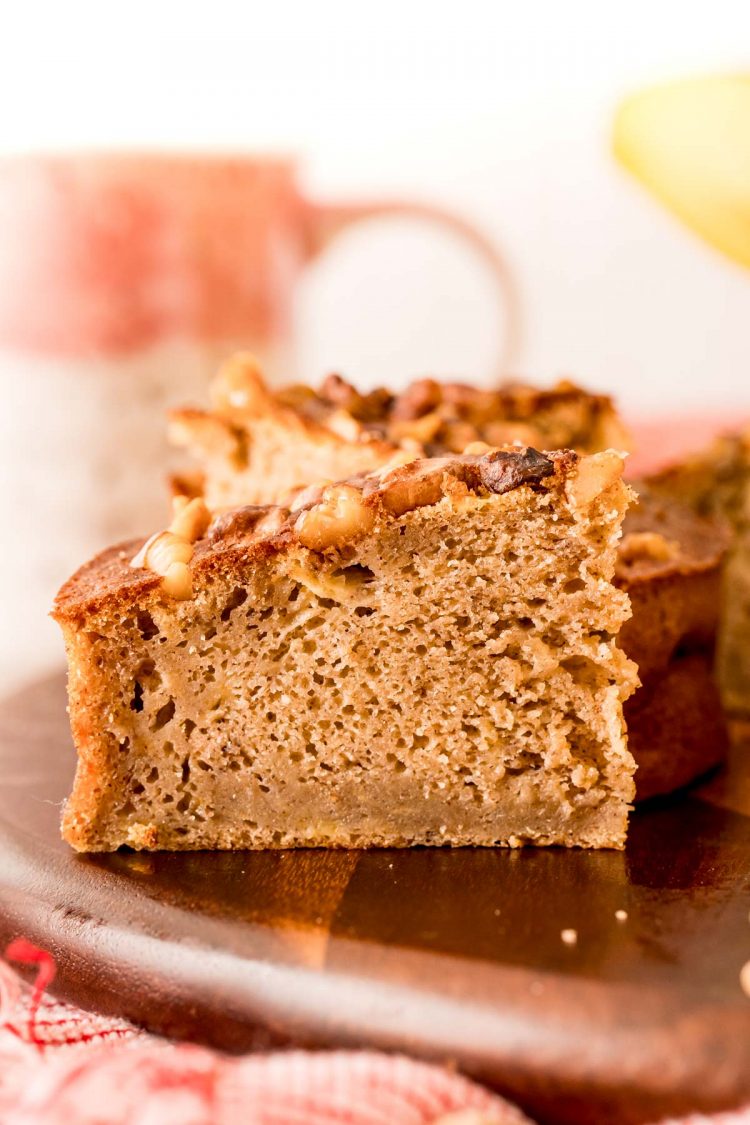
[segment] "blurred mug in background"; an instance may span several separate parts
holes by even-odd
[[[0,161],[0,375],[4,408],[0,415],[0,466],[8,484],[15,547],[4,553],[0,581],[14,596],[8,623],[10,634],[49,649],[42,619],[58,584],[90,554],[109,543],[155,529],[167,520],[165,410],[173,404],[205,401],[207,384],[219,362],[236,347],[253,350],[273,381],[294,380],[293,315],[295,286],[306,264],[348,223],[380,214],[404,214],[439,222],[461,235],[491,263],[499,289],[498,314],[510,328],[501,367],[515,350],[516,303],[508,272],[498,251],[462,220],[428,206],[392,201],[321,203],[307,199],[299,187],[295,160],[276,157],[90,153],[86,154],[21,156]]]

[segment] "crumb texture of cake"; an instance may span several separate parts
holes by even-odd
[[[308,492],[293,509],[248,506],[219,516],[192,548],[190,599],[170,597],[163,573],[131,565],[142,543],[112,549],[83,568],[61,590],[54,609],[68,646],[71,724],[79,758],[74,788],[62,817],[64,839],[81,851],[163,849],[555,844],[622,848],[634,789],[634,764],[626,744],[622,706],[637,684],[637,671],[615,641],[630,611],[628,596],[612,584],[621,523],[632,493],[622,480],[622,456],[611,452],[591,457],[518,449],[424,460]]]
[[[213,384],[211,410],[185,409],[172,412],[169,431],[172,444],[189,450],[198,461],[207,503],[214,510],[246,504],[283,502],[296,489],[315,482],[338,480],[418,457],[464,452],[471,443],[480,441],[492,447],[514,443],[548,449],[570,448],[585,453],[629,448],[630,437],[607,396],[590,394],[566,380],[547,390],[512,382],[491,390],[427,379],[415,381],[398,394],[381,387],[362,394],[338,375],[330,375],[317,390],[300,384],[271,391],[252,357],[240,354],[225,363]]]

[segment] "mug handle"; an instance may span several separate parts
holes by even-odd
[[[499,248],[468,222],[450,212],[429,204],[382,200],[364,200],[357,202],[335,203],[308,202],[307,207],[307,254],[312,258],[325,249],[336,236],[352,223],[370,218],[384,216],[405,216],[440,225],[462,238],[491,268],[499,300],[505,311],[505,338],[497,364],[497,377],[506,377],[517,359],[521,336],[521,322],[519,294],[509,266]]]

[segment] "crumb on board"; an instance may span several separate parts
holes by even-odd
[[[569,928],[561,930],[561,938],[563,942],[568,945],[573,945],[577,943],[578,937],[577,929]]]
[[[618,922],[622,922],[626,921],[628,917],[628,913],[623,909],[619,909],[615,911],[615,917]]]

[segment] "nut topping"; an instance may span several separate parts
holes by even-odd
[[[391,436],[399,441],[406,439],[425,445],[435,438],[443,423],[441,416],[436,410],[417,418],[392,422],[390,430]]]
[[[566,493],[573,507],[581,507],[589,504],[597,497],[621,478],[624,465],[623,455],[610,450],[582,458],[579,462],[577,472],[566,481]]]
[[[175,497],[173,520],[168,530],[174,535],[187,541],[192,544],[204,535],[208,528],[211,521],[211,514],[202,498],[196,498],[189,500],[183,497]]]
[[[151,537],[132,560],[131,566],[138,568],[142,567],[162,576],[166,574],[168,567],[174,562],[189,562],[193,553],[193,548],[191,543],[167,530],[156,534]]]
[[[209,541],[215,541],[236,535],[243,535],[253,532],[269,511],[268,506],[256,505],[249,505],[225,512],[215,517],[210,526],[208,535]]]
[[[373,510],[365,505],[360,489],[344,484],[325,488],[321,502],[313,507],[301,512],[294,525],[295,532],[300,543],[309,549],[320,551],[341,546],[368,533],[374,525],[375,517]]]
[[[276,534],[286,525],[287,519],[286,510],[281,507],[273,507],[265,511],[265,515],[259,520],[255,527],[255,534],[259,537],[270,537]]]
[[[550,458],[532,448],[515,451],[496,450],[488,454],[478,462],[479,472],[481,483],[490,491],[498,494],[508,492],[522,484],[538,484],[543,479],[554,474],[554,463]]]
[[[162,588],[169,596],[182,600],[189,598],[192,594],[192,579],[188,565],[194,553],[193,543],[205,534],[211,521],[210,513],[203,500],[199,498],[188,501],[181,497],[176,497],[174,503],[175,515],[169,528],[152,536],[131,561],[130,567],[148,569],[162,578]]]
[[[443,390],[437,380],[425,378],[413,382],[397,397],[393,405],[391,416],[394,421],[412,421],[434,410],[441,402],[443,395]]]
[[[378,388],[366,394],[359,393],[352,385],[337,374],[330,374],[323,382],[318,393],[320,398],[331,405],[343,410],[359,422],[372,423],[382,419],[392,407],[393,395],[384,388]]]
[[[439,502],[443,494],[443,475],[451,464],[451,458],[437,458],[426,461],[415,461],[392,470],[380,477],[377,488],[383,506],[391,515],[400,516],[414,509]]]
[[[308,486],[297,492],[289,504],[289,508],[290,512],[296,512],[315,505],[319,503],[323,498],[323,494],[326,488],[334,482],[322,481]]]
[[[355,442],[361,438],[363,430],[362,425],[349,413],[344,409],[335,409],[326,420],[326,426],[332,433],[346,441]]]
[[[254,412],[266,407],[271,396],[265,384],[260,366],[254,356],[247,353],[239,353],[228,360],[221,368],[211,388],[213,407],[219,411],[241,410]]]
[[[181,562],[174,562],[168,568],[162,580],[162,588],[167,595],[177,600],[189,600],[192,596],[192,577],[188,564]]]

